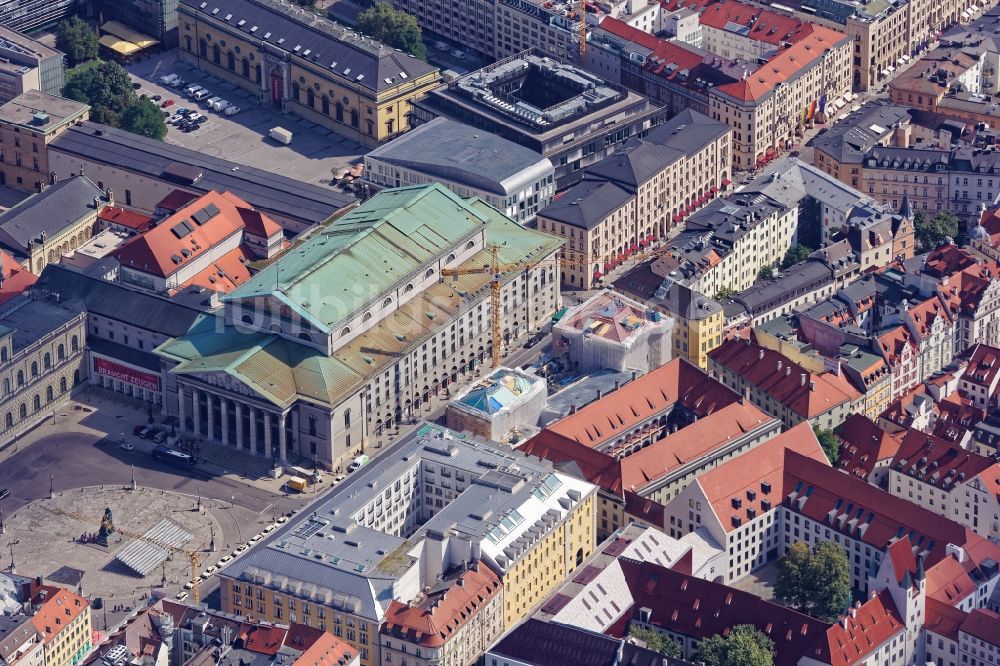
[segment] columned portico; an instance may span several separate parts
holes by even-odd
[[[245,448],[244,432],[243,427],[243,407],[242,403],[234,400],[236,424],[236,438],[235,447],[239,449]]]
[[[201,435],[200,417],[201,413],[200,404],[200,390],[193,388],[192,391],[192,403],[193,429],[194,433],[199,436]]]
[[[283,465],[287,462],[287,444],[286,423],[287,413],[283,412],[279,415],[278,430],[279,443],[278,454],[278,458]]]
[[[272,433],[272,416],[270,412],[265,410],[260,410],[263,412],[264,432],[265,456],[269,458],[273,458]]]
[[[223,444],[227,446],[230,444],[229,437],[228,401],[227,398],[220,396],[220,411],[221,433],[221,440]]]

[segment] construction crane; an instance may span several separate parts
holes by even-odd
[[[492,352],[492,369],[500,368],[502,339],[501,330],[500,305],[503,273],[536,268],[551,263],[555,263],[560,266],[583,266],[588,269],[591,263],[606,263],[620,257],[596,257],[585,262],[568,259],[557,259],[553,262],[547,261],[507,263],[501,263],[499,256],[500,245],[490,245],[487,249],[491,257],[489,265],[472,268],[446,268],[441,270],[441,276],[450,276],[455,279],[462,275],[477,274],[488,274],[490,279],[491,328]],[[630,259],[642,261],[660,256],[664,250],[653,250],[632,255]]]
[[[152,544],[169,551],[181,553],[189,558],[191,565],[192,579],[191,600],[196,605],[200,603],[200,581],[199,556],[198,551],[189,551],[125,529],[115,526],[114,530],[125,536]],[[74,518],[85,524],[90,524],[92,520],[79,514],[54,506],[44,507],[53,513]]]
[[[586,50],[586,39],[587,35],[586,18],[586,0],[579,0],[579,22],[578,26],[579,52],[579,62],[580,66],[584,66],[584,58]]]

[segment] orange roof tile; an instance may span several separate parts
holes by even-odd
[[[14,257],[4,250],[0,250],[0,274],[2,278],[0,282],[0,305],[23,293],[36,283],[37,277],[22,266]]]
[[[47,587],[45,588],[50,594],[32,618],[32,622],[37,632],[42,635],[44,644],[50,643],[58,634],[83,613],[88,612],[90,601],[64,588]]]
[[[180,286],[178,290],[193,286],[198,286],[219,292],[228,293],[245,283],[251,276],[248,266],[254,259],[244,247],[240,246],[231,250]]]
[[[950,491],[957,485],[985,475],[986,481],[1000,477],[1000,465],[994,459],[965,450],[961,447],[915,429],[911,429],[905,435],[897,453],[892,462],[891,467],[900,473],[946,491]],[[1000,487],[993,485],[990,491],[995,494],[1000,492]]]
[[[749,28],[748,32],[741,34],[745,38],[770,44],[777,46],[783,42],[795,43],[812,32],[813,25],[792,17],[772,12],[733,0],[725,0],[707,6],[700,16],[700,24],[722,30],[729,30],[731,24]]]
[[[850,608],[847,615],[828,629],[826,635],[830,658],[829,663],[833,666],[849,666],[863,662],[872,653],[878,650],[884,644],[906,630],[906,626],[900,616],[890,595],[885,591],[877,594],[859,607]]]
[[[622,497],[622,480],[621,463],[613,457],[546,428],[524,442],[518,449],[522,453],[539,457],[557,463],[573,462],[586,480],[599,486],[604,490],[618,497]]]
[[[958,640],[958,633],[961,624],[967,616],[966,612],[947,603],[931,598],[927,598],[925,606],[925,628],[939,635],[947,637],[953,640]]]
[[[291,666],[339,666],[350,663],[358,653],[357,649],[329,632],[322,632],[298,657],[291,662]]]
[[[739,400],[739,396],[684,359],[678,358],[612,392],[548,426],[550,430],[592,447],[597,447],[661,413],[678,402],[701,418]]]
[[[134,211],[119,207],[111,206],[106,206],[98,213],[98,219],[102,222],[109,224],[113,224],[125,227],[138,233],[144,231],[150,227],[153,221],[151,217]]]
[[[393,600],[387,609],[381,633],[386,634],[428,647],[439,647],[447,643],[457,631],[475,617],[478,610],[500,593],[500,581],[496,574],[483,562],[477,560],[475,568],[466,570],[445,589],[427,594],[417,603],[410,605]]]
[[[725,530],[735,529],[734,517],[742,523],[749,519],[748,510],[754,510],[758,516],[767,510],[765,502],[769,502],[771,507],[777,507],[782,502],[782,481],[786,449],[794,451],[817,461],[830,464],[811,427],[806,423],[800,423],[782,434],[701,475],[696,480],[715,514]]]
[[[978,586],[971,577],[967,568],[954,557],[949,556],[942,559],[927,569],[926,595],[928,599],[935,599],[951,605],[957,605],[968,596],[976,592]]]
[[[853,413],[837,428],[836,433],[842,444],[837,462],[837,466],[851,474],[866,479],[878,462],[891,460],[899,447],[899,440],[881,428],[867,417],[858,413]]]
[[[979,639],[990,645],[1000,645],[1000,614],[992,610],[984,608],[977,608],[968,613],[960,628],[961,632],[966,633]]]

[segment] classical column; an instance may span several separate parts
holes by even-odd
[[[182,385],[178,384],[178,407],[179,429],[180,432],[184,432],[186,428],[185,392],[185,391]]]
[[[292,418],[291,439],[288,443],[294,452],[297,448],[300,455],[303,454],[302,447],[298,444],[301,438],[300,429],[300,418],[298,409],[293,408],[291,414]]]
[[[269,458],[273,458],[271,423],[271,412],[262,409],[263,414],[264,434],[265,452],[265,456]]]
[[[236,448],[240,449],[244,448],[243,413],[242,404],[240,401],[234,401],[236,422]]]
[[[192,389],[193,419],[193,430],[195,435],[199,437],[201,436],[201,432],[200,423],[201,419],[200,400],[200,390],[194,388]]]
[[[221,432],[221,440],[224,445],[229,446],[228,410],[227,407],[228,399],[223,396],[220,396],[220,410]]]
[[[278,455],[280,462],[284,465],[287,461],[286,451],[287,443],[286,438],[287,436],[285,427],[287,414],[283,412],[279,415],[278,426],[279,439],[278,446]]]
[[[207,428],[206,439],[210,441],[214,441],[214,395],[210,392],[206,392],[206,402],[207,424]]]

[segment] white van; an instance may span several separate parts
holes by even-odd
[[[293,136],[292,132],[280,127],[275,127],[270,130],[269,135],[271,138],[286,145],[291,144]]]
[[[236,114],[240,112],[240,107],[236,106],[230,106],[224,110],[225,115],[231,116]]]
[[[159,81],[162,85],[169,86],[173,86],[180,77],[176,74],[169,74],[160,77]]]
[[[224,99],[220,99],[210,105],[213,110],[217,112],[223,112],[231,106],[230,102]]]
[[[199,101],[199,102],[208,98],[213,94],[205,89],[201,89],[192,95],[192,99]]]
[[[222,101],[222,96],[214,96],[205,101],[205,106],[209,108],[214,108],[214,104],[217,102]]]
[[[203,89],[201,85],[195,84],[191,84],[184,89],[184,93],[189,96],[192,96]]]

